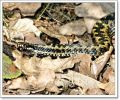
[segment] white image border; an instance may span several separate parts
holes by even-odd
[[[1,42],[0,40],[1,44],[0,54],[1,60],[0,64],[1,66],[1,74],[0,76],[2,76],[2,8],[2,3],[7,2],[42,2],[49,3],[47,2],[51,3],[49,2],[54,3],[66,3],[73,2],[71,3],[78,2],[111,2],[115,3],[115,72],[116,70],[115,75],[115,95],[3,95],[2,92],[2,77],[1,78],[1,90],[0,94],[1,92],[1,97],[115,97],[113,98],[118,97],[118,88],[117,90],[118,84],[117,84],[118,82],[118,70],[117,70],[119,66],[118,65],[118,61],[117,63],[118,59],[118,53],[117,55],[118,51],[118,42],[117,44],[118,40],[117,38],[118,36],[118,31],[117,33],[118,28],[117,30],[118,26],[118,22],[117,18],[118,14],[116,13],[118,13],[117,9],[118,11],[118,6],[117,2],[118,4],[117,0],[100,0],[102,1],[98,0],[73,0],[75,1],[69,0],[39,0],[41,1],[35,0],[36,1],[28,0],[19,0],[21,1],[17,0],[12,1],[10,0],[4,0],[4,1],[2,0],[0,5],[1,7],[1,28],[0,26],[1,31],[0,38]]]

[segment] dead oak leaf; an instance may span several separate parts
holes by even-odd
[[[96,78],[98,75],[104,67],[107,62],[108,61],[113,50],[113,49],[112,45],[109,49],[109,51],[105,52],[104,55],[102,55],[96,59],[96,60],[92,62],[91,71],[93,74],[93,76],[94,74]]]
[[[16,38],[20,38],[24,39],[24,34],[27,33],[33,33],[37,36],[39,37],[41,32],[34,24],[33,20],[32,20],[28,18],[24,18],[22,19],[18,19],[14,25],[12,27],[11,25],[10,33],[10,37],[11,39]]]
[[[27,75],[31,75],[37,73],[38,71],[36,68],[35,64],[36,62],[35,63],[36,58],[35,60],[34,57],[30,59],[27,57],[23,57],[21,52],[17,51],[19,50],[15,50],[12,52],[13,56],[17,59],[13,62],[15,64],[18,69],[22,70],[23,73]]]
[[[3,5],[3,7],[8,8],[6,9],[12,10],[16,8],[20,9],[20,10],[22,14],[22,15],[27,16],[33,16],[37,10],[41,7],[41,3],[32,3],[34,2],[30,3],[24,2],[25,3],[21,2],[4,2]]]
[[[64,25],[59,28],[59,32],[64,35],[83,35],[86,31],[86,27],[84,22],[83,19],[81,20],[82,19],[68,23]]]
[[[103,78],[102,82],[115,82],[115,74],[114,70],[110,67],[107,67],[105,72],[103,74]]]
[[[80,5],[75,7],[75,14],[80,17],[85,17],[84,20],[89,34],[90,32],[91,34],[91,31],[93,27],[97,20],[95,19],[99,19],[107,15],[107,13],[111,12],[109,11],[110,12],[106,11],[108,12],[104,12],[103,8],[105,8],[101,6],[100,3],[83,3]]]
[[[69,70],[67,74],[58,74],[57,77],[67,79],[69,80],[80,87],[87,89],[96,88],[100,88],[98,87],[100,83],[102,84],[102,83],[90,77],[87,76],[74,71]]]
[[[53,70],[45,69],[44,70],[40,70],[39,72],[40,73],[33,76],[31,76],[27,78],[29,86],[31,86],[35,89],[44,90],[46,88],[48,91],[53,92],[59,92],[58,88],[57,87],[54,83],[55,78],[55,74]]]
[[[24,74],[28,75],[32,75],[36,73],[39,73],[39,70],[48,69],[52,70],[56,72],[62,72],[64,69],[73,68],[75,63],[82,61],[83,57],[87,54],[82,54],[76,55],[68,58],[60,59],[61,58],[53,59],[49,58],[51,57],[46,57],[41,59],[37,57],[34,56],[30,58],[26,56],[24,57],[23,58],[22,53],[17,50],[15,50],[14,52],[13,50],[13,55],[16,59],[14,62],[15,65],[24,72]],[[88,61],[89,63],[89,60]]]
[[[10,89],[24,89],[28,88],[28,84],[25,78],[24,77],[21,77],[14,79],[10,85],[7,87]]]
[[[49,27],[49,29],[41,26],[39,28],[40,31],[45,33],[49,36],[59,39],[61,44],[67,44],[68,43],[68,39],[63,35],[58,32],[57,30],[52,27]]]
[[[93,89],[97,88],[95,89],[102,89],[106,91],[106,93],[113,94],[115,93],[115,83],[113,82],[103,83],[96,80],[92,78],[79,73],[74,71],[69,70],[67,74],[57,74],[56,77],[58,77],[62,79],[66,79],[72,82],[78,86],[82,88],[83,95],[84,94],[88,91],[87,90]]]
[[[91,76],[91,62],[92,64],[91,56],[86,54],[82,54],[78,56],[81,58],[80,61],[79,66],[78,64],[79,72],[82,74]]]
[[[47,70],[43,70],[39,71],[39,73],[35,75],[35,74],[30,76],[26,76],[26,79],[25,77],[21,77],[13,80],[11,84],[10,84],[8,88],[11,89],[22,89],[34,91],[35,90],[40,91],[44,91],[42,90],[46,89],[51,92],[55,92],[58,93],[59,91],[57,87],[54,83],[55,78],[55,74],[54,71],[46,69]]]
[[[94,89],[87,89],[89,90],[85,93],[88,95],[105,95],[103,91],[101,89],[97,88],[92,88]]]
[[[115,82],[110,82],[103,84],[99,84],[99,86],[100,88],[106,90],[104,91],[110,95],[115,95]]]

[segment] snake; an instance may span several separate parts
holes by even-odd
[[[22,53],[31,57],[35,55],[40,58],[50,56],[52,58],[58,58],[56,57],[64,58],[69,57],[73,55],[81,54],[81,53],[85,54],[89,54],[93,57],[95,58],[101,55],[107,51],[109,50],[109,48],[112,44],[111,39],[112,41],[112,37],[115,33],[115,13],[111,13],[107,15],[98,20],[93,27],[91,33],[92,40],[94,44],[90,46],[84,46],[81,44],[62,44],[50,45],[46,45],[34,44],[26,42],[19,42],[15,43],[17,44],[16,46],[17,50],[22,51],[20,52],[24,52]]]

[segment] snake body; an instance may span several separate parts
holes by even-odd
[[[102,54],[107,51],[112,44],[111,43],[111,37],[115,32],[115,13],[111,13],[113,14],[110,14],[104,17],[97,21],[92,30],[91,34],[94,45],[90,46],[84,46],[81,44],[61,45],[63,44],[53,45],[55,46],[51,45],[45,45],[45,46],[37,44],[33,44],[24,42],[17,42],[17,48],[20,52],[21,51],[27,55],[34,56],[32,55],[36,55],[38,57],[42,57],[50,56],[53,58],[61,57],[59,58],[69,57],[76,54],[82,53],[89,54],[95,57],[96,57]]]

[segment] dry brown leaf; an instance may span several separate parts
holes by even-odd
[[[83,17],[92,16],[98,18],[100,18],[105,15],[105,14],[102,9],[102,8],[99,3],[82,3],[81,5],[77,6],[76,5],[75,11],[76,15],[80,16],[78,17]]]
[[[50,69],[56,72],[61,72],[65,69],[71,68],[73,67],[75,63],[82,61],[83,57],[88,54],[83,54],[75,55],[75,56],[63,59],[58,58],[56,59],[51,59],[50,57],[46,57],[41,59],[37,57],[34,57],[36,56],[30,58],[28,57],[23,57],[21,52],[20,52],[16,50],[14,52],[13,50],[13,55],[16,59],[14,62],[14,63],[16,66],[17,67],[23,71],[26,75],[32,75],[36,73],[39,73],[39,70],[48,69]]]
[[[18,93],[21,95],[29,95],[30,94],[30,90],[22,89],[18,89],[17,92]]]
[[[81,93],[84,94],[86,93],[88,89],[96,89],[94,88],[99,89],[97,88],[104,89],[107,93],[111,94],[115,94],[115,83],[113,82],[106,83],[102,83],[90,77],[84,75],[77,72],[76,72],[69,70],[67,74],[56,74],[56,77],[64,79],[67,79],[80,87],[82,87]]]
[[[40,39],[40,38],[35,36],[34,33],[28,32],[30,33],[23,33],[24,39],[25,37],[25,42],[32,43],[32,44],[36,44],[45,45],[45,43],[41,40]]]
[[[18,78],[13,80],[11,84],[11,85],[8,86],[8,89],[24,89],[28,88],[28,84],[25,78],[24,77],[20,77]]]
[[[72,34],[77,35],[82,35],[86,32],[86,28],[85,24],[83,20],[76,20],[78,21],[71,22],[64,25],[59,28],[59,32],[64,35],[74,35]]]
[[[93,26],[96,22],[97,20],[89,18],[87,17],[92,17],[98,19],[102,18],[103,16],[108,15],[104,12],[103,11],[103,10],[101,6],[97,3],[82,3],[82,4],[76,7],[75,10],[76,15],[78,15],[80,17],[85,17],[84,20],[88,30],[88,33],[91,33],[91,31],[93,27]]]
[[[32,75],[36,73],[39,73],[39,70],[46,69],[50,69],[56,71],[56,72],[58,71],[62,72],[61,71],[68,68],[72,68],[74,64],[74,61],[71,60],[74,58],[69,57],[71,58],[62,59],[58,59],[60,58],[53,60],[49,57],[44,58],[42,59],[35,57],[30,57],[32,58],[26,57],[22,57],[22,53],[18,52],[20,51],[15,50],[13,53],[13,55],[16,59],[14,62],[14,63],[16,66],[17,67],[23,71],[26,75]]]
[[[80,63],[78,67],[79,68],[79,72],[82,74],[86,75],[91,76],[91,64],[92,60],[91,62],[91,56],[89,55],[81,55],[82,60],[81,58],[80,61]]]
[[[105,82],[103,83],[108,82],[115,82],[115,74],[112,68],[111,67],[107,67],[106,71],[103,73],[103,78],[102,82]]]
[[[97,88],[92,88],[94,89],[88,89],[87,93],[85,94],[90,95],[105,95],[101,89]]]
[[[52,23],[52,25],[49,23],[45,21],[35,21],[35,25],[39,28],[39,30],[45,33],[49,36],[59,39],[61,44],[65,44],[72,43],[78,41],[78,38],[76,37],[72,38],[74,37],[69,35],[71,34],[72,35],[75,35],[71,33],[67,34],[64,35],[59,32],[59,27],[61,26],[57,25],[53,25]]]
[[[97,20],[95,19],[99,19],[105,16],[110,13],[114,12],[115,9],[114,4],[115,3],[83,3],[80,5],[75,7],[75,12],[77,16],[82,17],[86,17],[84,18],[85,22],[85,23],[87,27],[89,33],[91,33],[92,28],[94,24],[95,24]]]
[[[40,36],[41,31],[39,31],[39,29],[35,26],[33,24],[33,20],[32,20],[28,18],[24,18],[22,19],[18,19],[16,23],[14,24],[16,25],[11,26],[11,28],[10,32],[11,30],[10,35],[11,39],[14,38],[20,38],[24,39],[24,35],[23,34],[27,33],[25,34],[29,33],[33,33],[37,36]],[[28,23],[29,23],[29,24],[28,25]]]
[[[46,90],[50,92],[55,92],[57,94],[60,92],[58,88],[54,83],[55,82],[49,82],[46,86]]]
[[[77,89],[72,89],[69,94],[70,95],[81,95],[80,91]]]
[[[10,28],[7,28],[7,27],[3,26],[3,35],[7,37],[7,39],[18,38],[18,39],[22,39],[23,40],[25,39],[25,42],[33,43],[34,44],[35,43],[35,44],[44,44],[42,40],[40,40],[40,38],[35,36],[35,33],[34,32],[30,32],[29,29],[28,30],[24,30],[24,28],[21,29],[20,30],[17,28],[16,27],[22,27],[20,25],[18,25],[16,27],[14,27],[14,25],[11,25],[11,27]],[[20,24],[22,24],[21,22]],[[15,30],[14,28],[16,28]],[[25,27],[27,27],[25,26]],[[12,23],[12,22],[11,22]],[[24,25],[23,25],[24,26]],[[30,27],[31,28],[31,27]],[[13,28],[13,29],[12,29]]]
[[[45,70],[41,70],[40,73],[34,76],[33,76],[28,77],[27,81],[28,79],[28,84],[34,88],[35,89],[44,90],[46,88],[48,91],[53,92],[59,92],[59,91],[57,87],[54,83],[55,75],[54,71],[46,69]]]
[[[59,59],[61,58],[54,59],[54,60],[49,57],[48,57],[41,59],[41,61],[38,66],[40,69],[50,69],[55,71],[56,72],[61,72],[65,69],[70,68],[72,68],[74,64],[74,62],[72,62],[72,59],[74,58],[69,57],[71,58]]]
[[[53,83],[55,78],[55,74],[52,70],[44,69],[46,70],[41,70],[39,75],[38,78],[38,85],[41,86],[39,85],[43,85],[47,86],[48,88],[47,84],[48,85],[52,83]],[[53,85],[54,84],[52,84],[52,85]]]
[[[45,89],[46,89],[51,92],[55,92],[58,93],[59,91],[57,87],[54,83],[55,77],[55,73],[51,70],[45,69],[47,70],[41,70],[38,74],[26,77],[26,79],[23,77],[18,78],[13,80],[12,83],[8,88],[11,89],[23,89],[27,90],[25,89],[30,90],[35,90],[39,91],[37,90],[41,91]]]
[[[90,77],[84,75],[74,71],[69,70],[67,74],[57,74],[57,77],[64,78],[69,80],[80,87],[87,89],[96,88],[100,88],[98,87],[100,83],[102,84],[102,83]]]
[[[5,26],[3,26],[2,31],[3,36],[6,36],[8,40],[9,38],[10,40],[10,35],[8,31],[9,31],[7,27]]]
[[[96,76],[95,77],[99,76],[98,75],[104,67],[107,62],[108,61],[113,50],[113,49],[112,45],[109,50],[110,51],[108,51],[104,53],[106,54],[102,55],[94,61],[93,62],[91,68],[91,73]]]
[[[82,3],[82,4],[76,7],[75,10],[76,15],[80,17],[85,17],[84,20],[88,30],[88,33],[91,33],[91,31],[93,27],[93,26],[96,22],[97,20],[95,19],[99,19],[103,17],[112,12],[114,12],[114,7],[111,6],[110,3],[105,3],[107,4],[101,3]],[[113,3],[112,5],[114,5]]]
[[[88,33],[91,33],[92,30],[94,25],[97,21],[97,20],[89,18],[84,18],[85,23],[87,28]]]
[[[68,44],[68,42],[71,43],[78,41],[78,40],[77,36],[71,36],[67,34],[64,35],[59,32],[59,30],[60,26],[50,22],[48,24],[48,21],[44,21],[40,20],[39,21],[35,20],[34,22],[36,27],[37,26],[39,29],[39,30],[43,32],[49,36],[59,39],[61,44]],[[74,34],[69,33],[72,35]]]
[[[115,95],[115,82],[109,82],[105,84],[99,84],[99,86],[100,88],[106,90],[104,91],[110,95]]]
[[[70,45],[71,44],[72,44],[79,41],[79,38],[77,36],[73,35],[67,35],[66,37]],[[80,43],[81,43],[81,42],[80,41]]]
[[[62,90],[65,91],[67,90],[70,83],[70,81],[63,79],[57,77],[56,79],[55,77],[55,84],[58,88],[59,86],[59,90],[62,91]],[[60,87],[61,87],[62,88],[60,88]]]
[[[78,55],[77,55],[67,58],[62,59],[58,58],[54,60],[52,59],[49,58],[51,57],[47,57],[43,59],[41,59],[41,61],[38,66],[40,69],[50,69],[55,71],[56,72],[61,72],[65,69],[72,68],[74,65],[76,63],[81,61],[81,62],[86,60],[82,59],[86,56],[87,57],[90,59],[91,57],[89,55],[85,54],[80,54]],[[89,63],[89,60],[88,61]]]
[[[28,57],[22,57],[22,53],[16,50],[14,52],[13,50],[13,55],[16,59],[13,63],[15,64],[17,68],[22,70],[22,72],[23,72],[27,75],[32,75],[36,73],[38,73],[38,69],[37,71],[35,64],[36,65],[35,59],[36,60],[33,56],[30,60]]]
[[[21,2],[23,3],[17,2],[9,2],[11,3],[7,2],[4,2],[3,5],[3,7],[8,8],[6,9],[12,10],[18,8],[21,10],[22,15],[27,16],[33,16],[37,10],[41,7],[41,3],[37,3],[31,2],[33,3],[29,3],[25,2],[27,3],[23,2],[25,3]]]
[[[65,36],[60,34],[55,28],[51,27],[46,28],[41,26],[40,25],[39,30],[45,33],[49,36],[59,39],[61,44],[68,44],[68,40]]]
[[[85,95],[88,89],[86,88],[78,87],[79,91],[82,95]]]
[[[112,82],[108,83],[108,84],[105,88],[105,92],[109,94],[110,95],[115,95],[115,83],[113,82]]]

